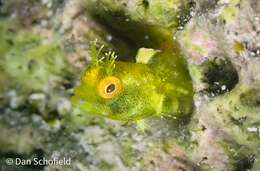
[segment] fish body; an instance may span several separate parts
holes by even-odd
[[[153,116],[163,117],[182,118],[190,116],[193,104],[193,91],[190,77],[184,61],[180,54],[169,49],[164,51],[151,49],[141,48],[137,54],[135,63],[128,62],[116,61],[113,55],[109,54],[104,57],[105,59],[98,60],[96,56],[91,64],[87,68],[83,74],[80,83],[75,89],[75,95],[73,98],[74,103],[78,105],[83,111],[97,116],[106,117],[117,120],[128,121],[138,121]],[[95,53],[92,53],[93,56],[97,55],[97,50],[94,49]]]

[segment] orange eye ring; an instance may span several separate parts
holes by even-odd
[[[121,91],[122,87],[121,85],[121,81],[116,77],[112,76],[107,76],[109,77],[106,77],[99,82],[98,88],[98,92],[101,97],[106,99],[110,99],[117,96]]]

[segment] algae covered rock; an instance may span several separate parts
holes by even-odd
[[[147,0],[132,0],[134,1],[126,0],[121,1],[115,0],[109,0],[93,1],[91,0],[86,2],[88,6],[92,7],[92,9],[89,9],[97,15],[99,15],[106,19],[113,16],[118,17],[129,17],[125,18],[127,22],[132,20],[132,21],[152,24],[156,24],[160,25],[164,27],[176,27],[180,26],[180,22],[183,22],[182,18],[185,18],[185,15],[189,15],[189,11],[192,6],[192,1],[168,0],[164,1],[160,0],[155,0],[151,1]],[[113,25],[113,20],[110,24]],[[114,21],[115,23],[119,21]]]
[[[43,170],[86,171],[159,171],[181,170],[192,171],[196,170],[207,171],[243,171],[247,170],[258,171],[260,167],[260,122],[259,87],[260,81],[259,62],[259,2],[255,0],[197,0],[193,1],[167,0],[43,0],[36,1],[27,0],[2,0],[0,4],[0,137],[0,170],[7,171],[39,171]],[[97,39],[98,46],[106,45],[104,51],[115,51],[118,56],[117,60],[132,62],[139,48],[150,48],[164,50],[171,47],[184,58],[192,80],[194,95],[194,109],[188,123],[167,118],[147,119],[148,128],[144,133],[137,129],[135,124],[111,120],[88,115],[72,104],[70,99],[73,95],[73,88],[79,84],[80,79],[91,59],[90,43]],[[8,165],[7,161],[17,158],[31,160],[35,158],[44,159],[72,159],[69,165]]]
[[[6,87],[9,83],[13,85],[20,85],[20,89],[35,90],[43,90],[47,83],[53,81],[53,82],[62,80],[59,78],[65,77],[69,70],[67,67],[68,63],[65,57],[64,49],[62,47],[61,42],[54,38],[50,38],[51,35],[41,35],[34,30],[30,28],[25,29],[20,26],[16,21],[12,20],[6,20],[2,19],[0,27],[1,33],[1,67],[3,71],[3,75],[7,75],[11,78],[6,81]]]
[[[258,20],[256,6],[260,5],[251,1],[230,1],[226,3],[219,1],[214,4],[214,8],[208,8],[207,12],[204,11],[205,6],[211,6],[210,2],[198,3],[198,15],[194,15],[183,31],[178,33],[177,36],[190,67],[190,71],[193,78],[194,87],[197,92],[194,99],[196,107],[193,120],[190,125],[194,140],[198,145],[193,158],[198,161],[202,161],[202,166],[212,170],[259,170],[259,152],[259,108],[255,106],[258,92],[255,88],[259,86],[259,75],[254,73],[257,69],[259,65],[258,55],[254,53],[258,40],[254,36],[260,28],[257,26]],[[216,16],[211,14],[215,12]],[[249,47],[244,45],[248,43]]]

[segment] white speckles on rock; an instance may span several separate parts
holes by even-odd
[[[251,132],[258,132],[258,128],[256,127],[250,127],[246,129],[248,130],[246,131]]]
[[[65,12],[62,15],[62,26],[64,30],[66,30],[72,27],[73,19],[75,19],[74,17],[82,11],[82,8],[81,1],[77,0],[75,1],[68,1],[68,3],[66,3],[65,8],[63,12]]]
[[[9,97],[9,103],[10,107],[14,109],[20,106],[23,102],[24,101],[22,96],[19,97],[16,93],[16,91],[14,90],[10,90],[12,91],[8,92],[6,96],[7,96],[8,99]]]
[[[47,4],[51,1],[49,0],[41,0],[42,4],[46,5]]]
[[[65,98],[60,98],[58,104],[57,109],[60,115],[61,113],[61,115],[68,114],[71,110],[72,106],[71,101]]]
[[[226,85],[222,85],[221,88],[221,90],[226,90]]]
[[[107,41],[112,41],[113,37],[111,35],[107,35],[106,37]]]
[[[98,126],[91,126],[93,127],[88,127],[84,129],[84,133],[82,137],[81,138],[82,141],[80,142],[84,143],[93,144],[97,144],[103,142],[107,140],[108,136],[106,136],[106,131],[102,129]]]
[[[31,94],[29,97],[30,100],[45,100],[46,99],[46,95],[42,93],[33,93],[35,94]]]
[[[100,158],[100,159],[113,166],[110,170],[113,171],[128,171],[128,168],[125,166],[124,165],[118,154],[120,154],[119,148],[115,147],[118,146],[120,146],[114,142],[109,141],[111,142],[106,142],[99,145],[97,149],[97,154]]]
[[[46,20],[41,20],[41,26],[43,27],[47,27],[48,23],[48,21]]]

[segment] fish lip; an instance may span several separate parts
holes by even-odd
[[[107,116],[105,116],[111,119],[120,121],[129,122],[135,121],[143,119],[142,117],[135,118],[135,117],[128,116],[127,114],[122,113],[119,113],[115,114],[110,114]]]

